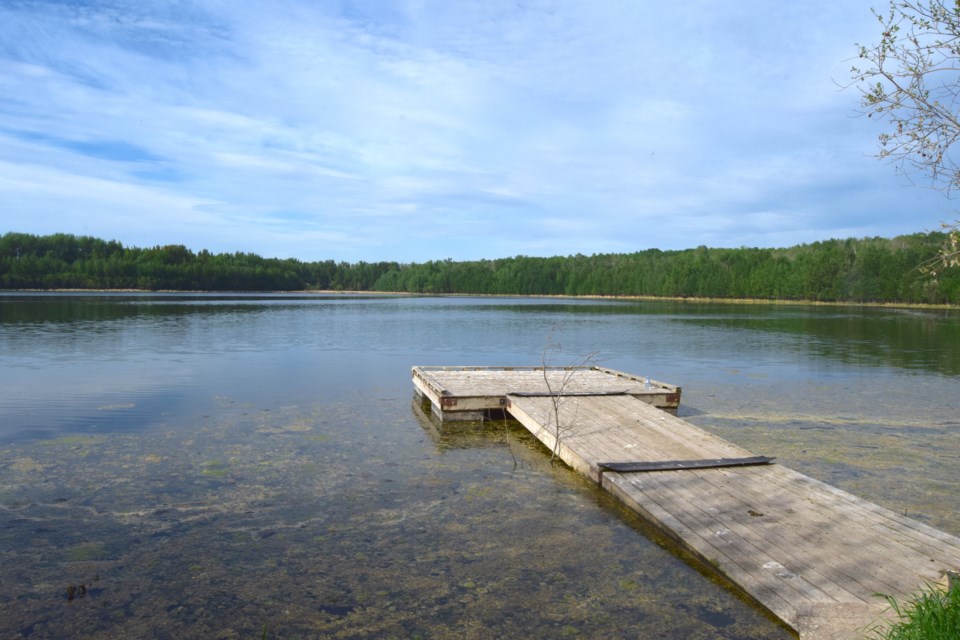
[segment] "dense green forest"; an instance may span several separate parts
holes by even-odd
[[[250,291],[343,290],[442,294],[605,295],[908,303],[960,303],[960,269],[949,270],[936,279],[921,274],[917,266],[936,256],[947,236],[934,232],[897,237],[831,240],[781,249],[744,248],[732,249],[647,250],[629,254],[604,254],[543,258],[520,256],[501,259],[457,262],[449,260],[409,264],[390,262],[304,262],[294,259],[265,258],[251,253],[213,254],[205,250],[196,253],[181,245],[135,248],[91,237],[57,234],[46,236],[12,233],[0,236],[0,289],[116,289]]]

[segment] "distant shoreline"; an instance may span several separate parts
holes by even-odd
[[[246,291],[224,290],[158,290],[136,289],[0,289],[0,295],[7,293],[55,293],[126,294],[262,295],[358,295],[390,297],[475,298],[507,299],[512,298],[576,300],[676,302],[719,304],[731,304],[817,306],[844,306],[938,310],[959,310],[960,305],[948,304],[878,302],[794,300],[751,298],[677,297],[618,295],[512,294],[449,293],[420,293],[350,290],[266,290]]]
[[[919,269],[924,265],[937,264],[948,236],[932,232],[885,238],[832,240],[780,249],[739,248],[735,249],[644,250],[632,253],[559,256],[544,258],[525,256],[487,260],[459,261],[448,260],[403,264],[395,262],[303,262],[296,259],[263,258],[255,254],[194,252],[180,244],[149,248],[124,247],[116,242],[68,235],[36,236],[10,233],[0,236],[0,288],[7,290],[111,291],[101,295],[137,295],[144,291],[184,295],[222,292],[273,295],[412,295],[412,291],[441,295],[467,295],[468,291],[497,296],[533,294],[561,299],[680,300],[724,303],[847,304],[947,308],[960,307],[960,270],[948,269],[935,278]]]

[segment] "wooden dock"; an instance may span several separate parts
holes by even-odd
[[[423,399],[431,401],[433,416],[444,422],[482,420],[493,412],[504,410],[510,393],[538,394],[556,392],[562,388],[567,397],[581,392],[596,395],[603,393],[631,395],[659,408],[675,414],[681,398],[681,387],[596,366],[577,368],[563,367],[441,367],[415,366],[411,372],[416,393]]]
[[[497,406],[515,418],[567,464],[597,482],[687,550],[718,571],[799,634],[802,640],[844,640],[865,637],[864,629],[884,615],[887,604],[875,594],[889,594],[903,600],[932,584],[942,584],[960,569],[960,538],[942,532],[780,465],[708,433],[650,404],[679,402],[679,388],[644,379],[601,368],[549,371],[555,382],[545,383],[543,369],[414,367],[413,376],[417,397],[429,401],[436,418],[444,419],[462,409],[480,415]],[[458,399],[457,404],[444,403],[444,398]]]

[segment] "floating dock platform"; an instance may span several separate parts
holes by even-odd
[[[919,590],[953,579],[960,568],[960,539],[792,470],[713,435],[667,412],[679,404],[680,388],[630,375],[597,367],[574,369],[454,367],[413,367],[415,393],[439,420],[481,419],[496,409],[511,415],[568,465],[595,481],[684,548],[709,565],[798,633],[801,640],[851,640],[864,638],[871,625],[890,613],[881,592],[905,601]]]
[[[578,367],[470,367],[414,366],[412,372],[413,383],[418,397],[431,402],[433,416],[442,422],[482,420],[503,411],[507,404],[507,398],[511,393],[544,394],[556,393],[562,389],[564,397],[586,392],[591,395],[629,395],[666,411],[676,414],[682,391],[680,387],[597,366]]]

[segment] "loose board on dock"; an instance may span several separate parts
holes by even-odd
[[[834,640],[863,638],[865,628],[883,615],[887,604],[875,594],[884,593],[902,599],[960,569],[960,538],[935,529],[792,470],[709,433],[652,405],[643,394],[621,393],[612,380],[635,382],[647,390],[640,378],[592,368],[565,374],[564,394],[556,394],[557,386],[543,383],[543,369],[499,370],[495,381],[485,387],[480,383],[488,369],[415,367],[414,378],[417,394],[445,417],[463,405],[444,407],[442,398],[464,399],[470,411],[484,412],[482,398],[515,418],[568,465],[594,480],[676,542],[722,574],[795,631],[802,640]],[[657,383],[664,392],[675,388],[679,402],[679,387]]]

